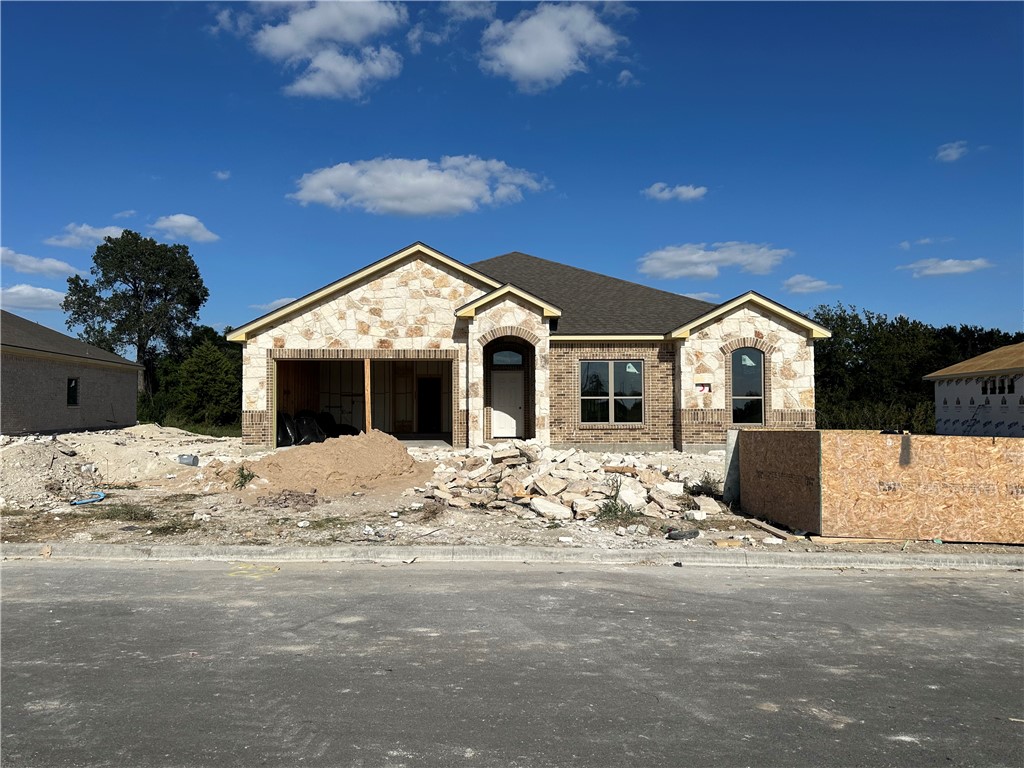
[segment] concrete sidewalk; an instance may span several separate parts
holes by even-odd
[[[718,550],[698,550],[682,545],[677,551],[630,549],[608,550],[592,548],[517,546],[363,546],[341,545],[322,547],[222,545],[202,546],[166,545],[149,546],[74,542],[53,542],[33,544],[4,544],[0,550],[3,559],[89,559],[115,561],[232,561],[265,562],[298,561],[321,562],[440,562],[509,562],[671,565],[678,562],[683,566],[726,567],[836,569],[986,570],[1024,569],[1024,550],[1019,554],[953,553],[947,554],[819,552],[770,552],[739,549]]]

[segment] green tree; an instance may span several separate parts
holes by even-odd
[[[107,237],[96,249],[91,270],[92,280],[76,275],[68,278],[68,290],[61,308],[68,313],[67,327],[82,326],[80,337],[87,342],[114,352],[134,349],[137,361],[144,367],[145,392],[152,396],[159,344],[171,349],[192,330],[199,311],[210,295],[187,246],[162,244],[125,229],[119,237]]]
[[[999,347],[1024,340],[1024,334],[969,326],[936,328],[901,315],[891,319],[885,315],[838,304],[814,308],[811,317],[832,331],[832,338],[815,343],[817,422],[820,427],[835,429],[908,429],[917,433],[934,432],[933,384],[922,379],[927,374]]]
[[[221,426],[236,422],[240,416],[241,393],[241,365],[229,353],[221,349],[211,340],[205,339],[193,349],[177,370],[176,385],[172,391],[171,412],[186,422],[210,426]]]

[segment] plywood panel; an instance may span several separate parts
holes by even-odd
[[[741,430],[739,434],[740,478],[740,500],[743,512],[798,530],[820,533],[819,433],[814,431]]]
[[[1015,543],[1024,543],[1024,439],[989,437],[890,435],[857,431],[823,431],[821,435],[822,495],[822,535],[837,536]]]

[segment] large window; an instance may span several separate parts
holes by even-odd
[[[762,352],[753,348],[739,348],[732,353],[732,421],[736,424],[763,424],[764,378],[764,357]]]
[[[581,421],[585,423],[641,423],[643,419],[643,361],[632,360],[628,361],[580,361],[581,402]]]

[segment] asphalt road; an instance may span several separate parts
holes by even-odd
[[[0,755],[4,766],[524,766],[814,766],[1024,766],[1024,580],[1019,572],[942,573],[482,564],[326,564],[124,563],[12,561],[2,564]]]

